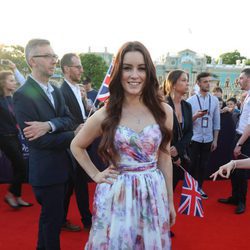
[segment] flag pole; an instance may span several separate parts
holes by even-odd
[[[103,84],[108,74],[108,73],[112,67],[113,65],[113,60],[115,59],[113,59],[106,73],[103,81],[102,82],[101,87],[100,87],[93,103],[92,106],[91,110],[89,112],[87,119],[90,117],[91,113],[94,109],[95,105],[97,101],[97,99],[99,95],[100,94],[103,87]]]
[[[188,172],[180,165],[177,166],[180,167],[184,172]]]
[[[180,165],[177,166],[180,167],[184,172],[185,174],[187,172],[193,179],[197,181],[191,174]]]

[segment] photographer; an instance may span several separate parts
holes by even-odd
[[[7,59],[1,59],[0,62],[1,65],[10,69],[13,71],[16,81],[22,85],[24,84],[26,80],[24,76],[22,74],[17,68],[15,64],[11,60]]]

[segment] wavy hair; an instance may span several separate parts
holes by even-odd
[[[11,71],[4,70],[0,72],[0,95],[1,97],[4,96],[4,87],[6,83],[6,80],[8,76],[13,75],[13,72]]]
[[[166,146],[171,139],[171,131],[165,127],[165,122],[167,118],[162,103],[164,101],[160,93],[158,80],[157,80],[155,67],[148,51],[144,45],[137,41],[125,43],[119,50],[115,59],[109,86],[110,96],[106,106],[107,117],[103,121],[101,126],[103,134],[99,147],[99,155],[107,162],[117,166],[115,160],[118,156],[118,154],[114,144],[115,131],[120,122],[124,98],[124,91],[121,83],[123,63],[124,57],[126,53],[135,51],[140,52],[143,56],[146,67],[146,80],[140,98],[153,115],[157,123],[159,124],[163,139],[160,145],[160,149],[166,153]]]

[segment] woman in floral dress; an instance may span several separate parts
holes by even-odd
[[[71,146],[72,153],[90,177],[98,184],[95,191],[92,224],[88,242],[84,248],[89,250],[112,249],[149,249],[171,249],[171,244],[169,236],[169,229],[175,222],[175,211],[173,201],[172,178],[172,164],[169,152],[173,121],[173,112],[169,105],[164,102],[161,96],[154,66],[148,50],[139,42],[128,42],[123,45],[118,52],[114,63],[109,86],[110,96],[106,106],[102,108],[89,118],[81,130],[73,140]],[[94,165],[85,151],[87,147],[97,136],[102,136],[99,150],[101,156],[111,165],[101,173]]]

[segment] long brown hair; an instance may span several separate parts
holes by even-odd
[[[173,88],[183,73],[187,75],[188,77],[188,73],[184,72],[186,71],[180,70],[172,70],[174,71],[170,71],[169,74],[168,74],[166,79],[163,84],[163,90],[164,96],[169,96],[170,94],[173,90]]]
[[[111,162],[116,166],[115,160],[118,155],[114,145],[114,139],[116,128],[120,122],[124,98],[124,91],[121,83],[122,71],[124,57],[127,52],[136,51],[140,52],[143,56],[146,67],[146,81],[144,86],[142,90],[141,98],[143,102],[153,115],[157,123],[159,124],[163,139],[162,140],[160,147],[161,150],[166,152],[166,146],[170,140],[172,131],[168,130],[165,126],[166,114],[162,105],[163,100],[160,94],[159,89],[159,84],[156,75],[156,71],[153,62],[147,49],[142,43],[136,41],[134,42],[128,42],[123,45],[119,50],[115,59],[114,66],[111,75],[110,84],[109,86],[110,96],[106,106],[107,116],[101,125],[103,133],[99,148],[99,153],[103,159],[107,162]]]
[[[3,70],[5,71],[1,71],[0,74],[0,95],[1,97],[4,96],[4,87],[6,82],[5,82],[8,76],[13,75],[13,72],[11,71]]]

